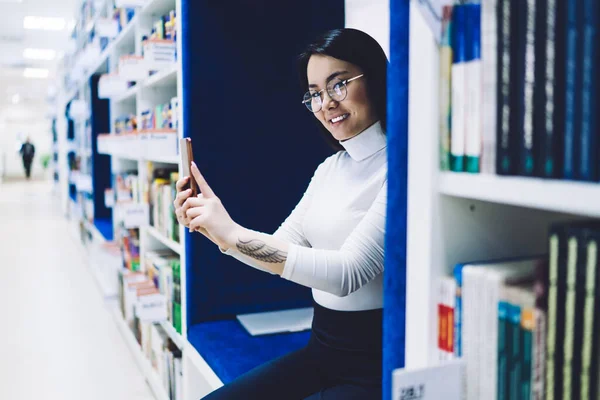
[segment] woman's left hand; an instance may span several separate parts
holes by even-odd
[[[221,249],[226,250],[234,245],[237,239],[236,232],[239,227],[232,219],[219,199],[210,187],[202,175],[195,163],[192,162],[191,171],[197,183],[201,193],[195,198],[188,198],[183,205],[186,214],[191,221],[188,227],[193,231],[198,231],[205,230]]]

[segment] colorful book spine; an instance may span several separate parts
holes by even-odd
[[[568,240],[567,271],[566,291],[565,295],[566,303],[564,317],[564,325],[563,360],[562,393],[562,399],[572,399],[574,392],[573,381],[573,357],[575,345],[575,325],[576,303],[577,264],[578,248],[577,238],[573,235],[569,235]]]
[[[462,357],[462,317],[463,313],[462,306],[462,270],[465,264],[456,264],[453,270],[454,277],[456,284],[455,309],[454,316],[454,355],[458,358]]]
[[[524,88],[525,104],[524,115],[524,126],[521,144],[521,153],[519,167],[519,174],[525,176],[533,176],[535,171],[534,168],[534,130],[535,124],[534,120],[535,94],[535,72],[536,24],[536,4],[537,0],[527,0],[526,4],[526,17],[525,48],[525,67]]]
[[[595,231],[585,240],[584,245],[586,252],[586,260],[585,264],[586,268],[585,293],[582,360],[581,367],[580,398],[596,400],[600,397],[600,393],[598,389],[599,382],[598,375],[599,371],[600,345],[598,338],[600,334],[600,264],[598,254],[598,250],[600,242],[600,231]]]
[[[497,143],[496,172],[501,175],[509,175],[515,172],[515,164],[512,150],[514,139],[510,132],[512,116],[511,103],[511,70],[513,70],[511,52],[511,31],[513,18],[512,13],[512,0],[498,0],[498,52],[497,58],[498,62],[497,79],[498,84],[497,113]]]
[[[512,10],[511,17],[513,18],[511,36],[511,58],[512,58],[510,75],[511,95],[510,99],[511,105],[510,128],[511,143],[509,147],[509,151],[511,155],[512,167],[509,173],[516,174],[520,173],[520,162],[523,157],[522,150],[524,146],[520,144],[526,142],[525,123],[525,114],[528,109],[526,105],[526,95],[525,91],[526,83],[526,56],[528,12],[528,0],[512,0]]]
[[[498,346],[497,389],[497,400],[509,400],[508,393],[508,363],[509,359],[508,348],[509,322],[508,317],[508,313],[510,305],[506,296],[502,291],[501,294],[501,300],[498,304]]]
[[[578,93],[580,86],[581,71],[580,62],[580,27],[581,21],[579,15],[581,11],[580,1],[567,1],[566,49],[565,70],[566,71],[565,100],[565,120],[564,143],[564,154],[563,177],[566,179],[575,179],[575,165],[577,157],[577,143],[579,136],[580,123],[578,111],[580,106],[579,102]]]
[[[441,137],[440,144],[440,170],[450,170],[450,151],[451,129],[451,120],[452,116],[451,107],[451,83],[451,75],[453,59],[453,53],[451,41],[452,17],[452,6],[443,6],[442,29],[440,49],[440,133]]]
[[[537,400],[541,400],[545,399],[545,373],[546,351],[547,320],[548,300],[548,272],[549,266],[547,260],[536,268],[536,277],[534,285],[535,301],[535,327],[534,342],[532,380],[532,399]]]
[[[509,297],[510,304],[508,310],[509,334],[507,347],[509,356],[508,365],[509,374],[508,385],[508,399],[519,399],[521,391],[522,371],[523,367],[521,358],[522,346],[521,313],[521,308],[518,297],[516,299],[514,292]]]
[[[564,295],[561,293],[563,289],[558,280],[565,281],[563,264],[563,260],[566,260],[565,251],[563,226],[556,225],[551,227],[549,238],[549,269],[548,292],[547,343],[546,360],[546,380],[545,378],[546,400],[560,399],[562,392],[562,356],[561,347],[559,341],[562,338],[564,325],[559,322],[564,313]]]
[[[467,51],[466,75],[467,77],[467,114],[465,144],[465,168],[466,172],[475,173],[480,173],[481,163],[482,141],[482,124],[483,78],[481,52],[481,4],[466,4],[467,21],[467,31],[466,35]]]
[[[520,400],[528,400],[532,399],[532,393],[533,371],[534,367],[533,362],[533,356],[536,351],[534,338],[537,327],[535,324],[535,296],[533,292],[526,292],[523,296],[523,301],[521,319],[522,341],[522,346],[521,350],[522,362],[521,391]]]
[[[483,98],[482,102],[483,112],[483,122],[482,137],[483,145],[481,165],[481,172],[488,174],[495,174],[496,170],[496,137],[497,115],[497,50],[498,35],[497,30],[497,8],[498,0],[483,0],[481,4],[481,34],[482,48],[481,52],[483,68]]]
[[[452,75],[452,100],[451,139],[450,145],[451,149],[450,162],[451,171],[460,172],[465,171],[465,148],[467,117],[467,70],[466,66],[467,56],[467,40],[466,33],[467,7],[464,5],[457,5],[453,7],[452,20],[452,33],[453,61],[451,73]]]
[[[580,95],[581,113],[581,126],[576,177],[581,180],[592,181],[598,180],[600,172],[599,161],[600,153],[598,134],[599,127],[597,122],[598,98],[598,68],[600,64],[598,56],[597,30],[600,22],[598,0],[583,0],[583,11],[582,54],[581,58],[582,72],[582,87]]]

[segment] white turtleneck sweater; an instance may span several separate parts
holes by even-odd
[[[317,169],[303,197],[289,216],[272,236],[290,243],[282,277],[313,289],[313,297],[318,304],[331,309],[343,311],[352,311],[376,309],[383,306],[384,241],[387,192],[387,163],[386,138],[379,121],[356,136],[340,143],[345,149],[326,159]],[[249,265],[262,270],[253,260],[230,247],[226,253]]]

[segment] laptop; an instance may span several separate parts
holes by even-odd
[[[237,319],[250,335],[255,336],[280,333],[299,332],[309,330],[312,324],[314,308],[304,308],[265,312],[237,315]]]

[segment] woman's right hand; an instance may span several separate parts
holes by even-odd
[[[177,193],[176,197],[174,201],[175,212],[178,222],[188,228],[192,218],[188,218],[186,212],[187,210],[183,208],[184,202],[190,197],[192,192],[191,189],[184,190],[184,188],[189,182],[190,177],[184,177],[176,182],[176,187]]]

